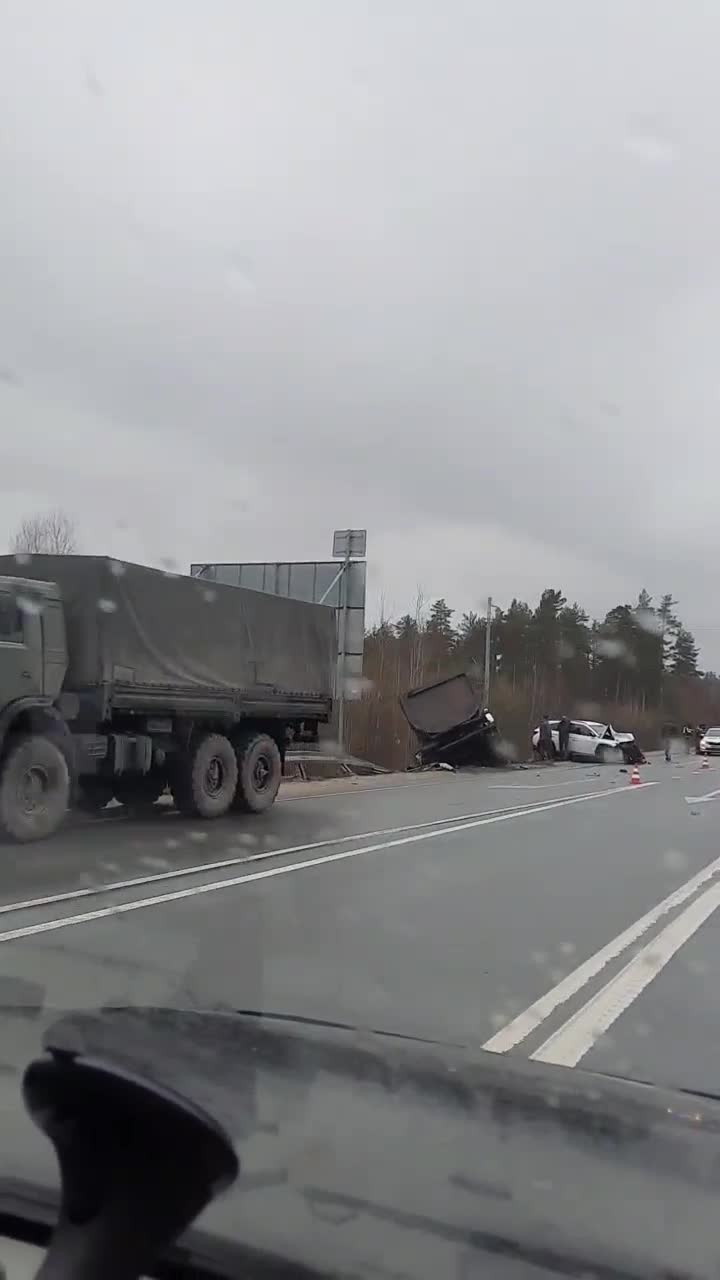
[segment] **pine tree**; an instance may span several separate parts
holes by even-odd
[[[663,638],[664,622],[652,603],[652,598],[645,589],[641,589],[634,610],[636,632],[634,647],[637,663],[636,689],[639,705],[644,709],[649,706],[655,706],[659,702],[662,686],[663,664]]]
[[[449,608],[444,598],[439,598],[432,605],[425,629],[426,649],[430,661],[433,665],[433,674],[440,674],[454,647],[456,638],[452,625],[453,610]]]
[[[602,624],[594,630],[593,647],[594,695],[600,699],[609,699],[615,701],[632,700],[637,688],[635,673],[637,662],[636,642],[637,638],[637,627],[633,608],[628,604],[616,606],[608,612]]]
[[[590,665],[591,637],[588,614],[574,601],[573,604],[562,608],[558,615],[560,636],[559,641],[559,656],[560,666],[564,676],[573,684],[580,686],[587,677]]]
[[[531,651],[532,643],[531,627],[533,614],[528,604],[514,597],[509,608],[497,618],[494,629],[498,653],[502,653],[502,663],[503,671],[514,686],[528,675],[532,667]]]
[[[398,640],[411,642],[415,640],[419,633],[419,626],[416,618],[409,614],[404,614],[395,624],[395,633]]]
[[[533,615],[531,627],[534,657],[539,668],[549,672],[555,672],[559,665],[561,632],[559,616],[566,603],[566,599],[560,590],[549,588],[542,592],[538,605]]]
[[[663,669],[667,671],[671,670],[673,651],[677,634],[680,624],[674,612],[674,608],[677,603],[669,593],[662,596],[657,612],[662,624],[661,632],[663,641]]]
[[[692,677],[698,674],[698,662],[699,652],[693,636],[690,631],[680,625],[675,636],[673,648],[670,660],[671,664],[670,669],[673,675],[684,677]]]
[[[486,619],[472,610],[462,615],[457,631],[456,644],[458,655],[469,661],[482,662],[484,653],[486,624]]]
[[[449,649],[456,637],[452,626],[452,617],[454,610],[449,608],[444,598],[439,598],[432,604],[425,632],[430,636],[442,639]]]

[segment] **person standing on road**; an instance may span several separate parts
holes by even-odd
[[[538,749],[541,760],[553,760],[553,751],[552,732],[548,716],[545,714],[542,718],[539,729]]]
[[[664,753],[666,762],[671,762],[671,751],[672,741],[676,734],[675,727],[667,722],[663,727],[662,734]]]
[[[559,754],[560,760],[567,760],[569,755],[570,720],[563,714],[558,724]]]

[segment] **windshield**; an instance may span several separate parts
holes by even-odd
[[[457,1046],[466,1060],[594,1072],[670,1086],[717,1091],[717,758],[701,727],[720,715],[720,609],[710,582],[717,433],[717,341],[720,187],[715,183],[720,15],[713,6],[540,0],[360,3],[325,0],[108,5],[7,0],[0,10],[0,72],[3,88],[0,329],[0,857],[3,1173],[54,1182],[52,1152],[22,1112],[21,1073],[58,1014],[119,1006],[234,1019],[239,1009],[320,1023],[329,1040],[391,1034],[447,1063]],[[298,1143],[283,1177],[293,1190],[309,1168],[352,1180],[331,1123],[344,1095],[327,1090],[329,1116],[296,1108],[233,1121],[242,1167],[271,1178],[262,1144],[273,1125]],[[193,1023],[210,1079],[232,1051]],[[214,1206],[207,1219],[231,1233],[234,1210]],[[525,1204],[508,1172],[507,1204]]]

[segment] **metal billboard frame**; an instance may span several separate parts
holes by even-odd
[[[334,609],[337,623],[336,701],[338,706],[338,737],[344,745],[345,701],[360,695],[364,642],[367,561],[348,558],[348,543],[343,547],[343,562],[338,566],[338,560],[266,562],[211,562],[190,564],[190,575],[216,582],[323,604]]]

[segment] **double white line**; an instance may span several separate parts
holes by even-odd
[[[628,963],[573,1015],[551,1034],[531,1056],[534,1060],[574,1066],[643,991],[681,947],[720,905],[720,882],[712,884],[668,925],[630,959]],[[561,1006],[572,998],[659,922],[695,895],[699,889],[720,874],[720,861],[718,857],[602,948],[490,1038],[483,1047],[499,1054],[513,1049],[539,1028]]]
[[[359,846],[232,877],[193,885],[185,888],[141,898],[71,915],[59,917],[0,932],[0,944],[195,897],[367,855],[395,849],[481,827],[532,816],[556,809],[589,802],[600,797],[639,794],[638,788],[614,788],[508,809],[394,829],[397,832],[410,831],[414,833]],[[186,868],[180,868],[150,876],[4,905],[0,910],[3,914],[40,909],[89,896],[134,889],[153,882],[185,877],[268,858],[274,859],[303,851],[341,843],[361,841],[369,836],[393,834],[389,831],[376,833],[360,833],[288,848]],[[642,790],[659,784],[645,782]]]
[[[614,796],[639,794],[638,788],[613,788],[579,795],[372,832],[359,833],[207,863],[1,906],[0,913],[30,912],[95,895],[108,895],[178,878],[186,878],[256,862],[334,846],[333,852],[166,892],[114,903],[105,907],[45,920],[0,932],[1,944],[253,883],[480,828]],[[702,893],[589,1000],[540,1045],[531,1058],[574,1066],[642,991],[683,944],[720,904],[720,883],[715,882]],[[570,1000],[666,916],[684,904],[720,873],[718,857],[572,972],[489,1039],[483,1048],[500,1053],[513,1049],[541,1027],[557,1009]],[[356,847],[338,850],[338,844],[352,844]],[[644,783],[642,790],[659,784]],[[371,837],[374,843],[361,843]]]

